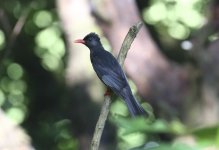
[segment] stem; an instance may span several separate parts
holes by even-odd
[[[125,59],[127,55],[129,48],[130,50],[131,44],[132,44],[140,29],[143,25],[143,23],[142,22],[138,22],[138,23],[132,26],[129,30],[122,44],[119,54],[117,59],[121,66],[125,65],[124,64]]]
[[[96,125],[95,130],[92,141],[91,146],[91,150],[98,150],[100,141],[102,134],[105,124],[107,117],[109,113],[109,110],[111,102],[111,96],[107,95],[108,96],[104,96],[104,101],[102,106],[100,115],[98,121]]]
[[[12,50],[13,47],[15,43],[17,38],[18,38],[18,36],[22,30],[23,27],[26,22],[28,16],[30,12],[31,8],[30,9],[29,7],[24,10],[23,10],[22,14],[19,18],[14,27],[11,34],[10,34],[7,45],[5,49],[0,57],[0,77],[3,73],[4,68],[3,70],[4,65],[3,61],[11,54]]]
[[[91,145],[91,150],[98,150],[102,134],[109,112],[111,101],[111,96],[107,95],[105,96],[104,97],[104,101],[101,110],[99,118],[96,125],[92,140]],[[128,51],[129,50],[131,45],[139,31],[143,24],[144,23],[140,22],[131,27],[128,32],[124,40],[121,48],[117,59],[121,66],[123,66],[125,58],[126,58]]]

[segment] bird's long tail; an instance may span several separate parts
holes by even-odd
[[[132,116],[145,115],[147,115],[146,111],[144,109],[140,104],[135,98],[132,93],[130,88],[129,87],[125,87],[127,88],[124,88],[120,94],[125,101]]]

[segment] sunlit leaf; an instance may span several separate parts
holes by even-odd
[[[206,146],[213,145],[217,145],[218,143],[218,139],[217,141],[218,135],[219,126],[218,125],[214,125],[216,126],[206,127],[195,129],[196,130],[192,131],[192,133],[196,138],[196,139],[199,144],[199,145]]]

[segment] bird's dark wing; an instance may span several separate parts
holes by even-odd
[[[117,94],[119,94],[120,90],[127,86],[127,81],[122,69],[117,61],[112,54],[106,51],[102,51],[98,53],[97,53],[91,57],[91,60],[93,67],[97,74],[100,79]]]

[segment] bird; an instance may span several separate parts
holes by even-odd
[[[99,37],[96,33],[92,32],[88,34],[82,39],[78,39],[73,42],[78,43],[79,43],[83,44],[89,48],[90,50],[90,59],[94,70],[101,81],[112,91],[117,95],[122,98],[125,102],[132,117],[143,115],[146,115],[146,111],[144,109],[140,104],[134,97],[128,82],[125,74],[122,69],[122,68],[117,60],[110,52],[106,51],[102,45],[102,44]],[[109,94],[109,91],[104,94]]]

